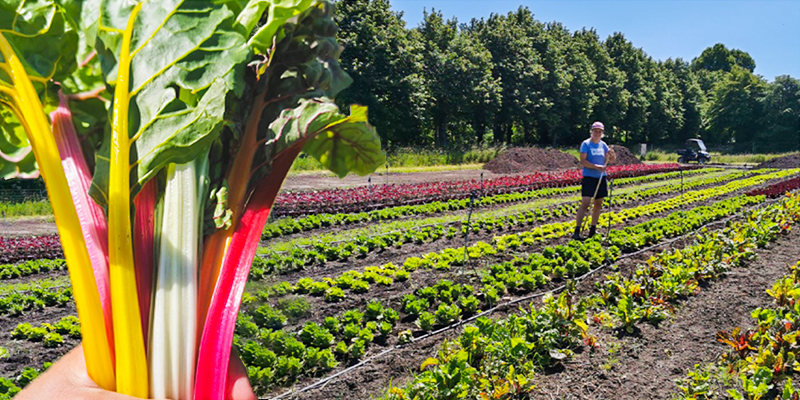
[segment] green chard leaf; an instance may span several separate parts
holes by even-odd
[[[328,98],[321,99],[301,100],[298,107],[286,111],[270,125],[270,133],[274,139],[268,143],[270,152],[276,154],[299,142],[304,141],[303,151],[314,157],[327,168],[342,178],[352,171],[362,176],[369,174],[385,162],[385,153],[381,151],[379,138],[374,128],[367,121],[366,107],[352,105],[350,117],[340,113],[337,106]]]
[[[274,42],[279,41],[283,32],[281,28],[287,20],[299,14],[311,6],[317,4],[318,0],[250,0],[247,5],[237,18],[235,26],[236,30],[249,38],[248,45],[253,48],[256,52],[265,53],[273,46]],[[266,11],[267,21],[254,32],[253,30]],[[253,32],[252,38],[249,36]]]
[[[15,52],[20,58],[26,70],[35,84],[45,84],[49,79],[59,80],[70,74],[76,64],[73,56],[76,52],[79,38],[77,32],[64,8],[55,2],[46,0],[30,1],[17,0],[0,2],[0,30],[13,47]],[[0,81],[5,84],[10,82],[4,72],[0,72]],[[0,62],[5,62],[0,55]]]
[[[174,1],[145,1],[135,22],[131,47],[130,112],[128,116],[132,142],[131,155],[131,196],[135,195],[143,184],[169,163],[186,163],[196,158],[206,150],[222,129],[226,98],[229,93],[241,94],[244,83],[241,76],[248,53],[244,38],[233,29],[234,14],[224,3]],[[133,3],[125,1],[109,0],[102,3],[98,33],[98,51],[108,87],[113,91],[117,73],[122,31],[126,25]],[[105,205],[108,185],[110,136],[106,135],[96,159],[96,166],[91,193],[98,203]]]
[[[17,118],[15,114],[6,108],[0,106],[0,117],[3,121],[0,125],[0,179],[25,178],[33,178],[38,177],[38,170],[33,151],[28,143],[24,128]]]
[[[315,157],[339,176],[345,176],[349,170],[361,174],[370,173],[385,161],[385,155],[381,152],[379,139],[373,128],[366,121],[366,107],[353,107],[351,117],[342,114],[330,100],[353,81],[341,68],[337,60],[342,50],[336,39],[337,28],[332,19],[334,9],[332,4],[320,2],[285,21],[277,36],[281,39],[276,42],[268,60],[268,67],[260,75],[255,96],[263,96],[266,104],[260,114],[261,126],[260,131],[268,131],[262,141],[275,142],[258,155],[252,164],[264,166],[254,176],[256,180],[269,172],[272,160],[277,153],[302,140],[305,151]],[[299,124],[297,118],[313,125]],[[348,146],[356,146],[352,149],[344,149]]]
[[[32,1],[0,1],[0,31],[18,56],[39,95],[43,105],[55,106],[57,102],[53,88],[52,80],[62,80],[73,71],[76,63],[74,57],[69,57],[77,50],[78,36],[76,30],[66,11],[59,3],[44,0]],[[26,130],[20,120],[9,90],[13,88],[12,80],[4,70],[0,68],[0,179],[21,178],[34,178],[39,176],[36,161],[26,136]],[[0,66],[8,62],[0,54]]]

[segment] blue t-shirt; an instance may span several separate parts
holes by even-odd
[[[587,139],[580,145],[580,153],[587,153],[587,161],[596,165],[604,165],[606,155],[609,151],[609,147],[601,140],[598,144],[592,143],[591,139]],[[584,167],[582,171],[584,177],[590,177],[599,178],[605,174],[597,170]]]

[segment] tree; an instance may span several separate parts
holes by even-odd
[[[705,101],[705,96],[698,82],[697,75],[691,71],[688,63],[679,58],[672,60],[671,58],[664,62],[664,67],[671,71],[676,78],[681,94],[682,99],[681,108],[682,106],[683,125],[677,133],[677,136],[669,138],[671,143],[682,144],[686,139],[694,138],[701,133],[702,127],[702,108]]]
[[[650,70],[650,77],[649,81],[653,83],[654,89],[654,97],[647,110],[647,122],[645,127],[646,141],[650,143],[661,143],[669,141],[678,136],[684,122],[683,97],[677,81],[677,77],[667,68],[660,64],[654,64]]]
[[[480,143],[486,123],[485,119],[487,115],[491,115],[499,105],[500,85],[491,77],[492,68],[491,55],[474,36],[467,32],[459,32],[456,19],[445,21],[440,12],[433,10],[430,14],[426,12],[418,30],[425,46],[424,71],[430,97],[430,111],[436,132],[436,142],[441,147],[447,147],[450,138],[448,134],[452,127],[456,127],[451,138],[464,143],[470,143],[468,135],[477,134]]]
[[[539,143],[555,146],[574,141],[579,135],[578,128],[586,125],[592,109],[597,100],[597,95],[592,91],[596,76],[594,66],[573,39],[568,29],[559,23],[547,23],[543,33],[532,32],[540,36],[532,38],[534,46],[541,56],[543,66],[549,72],[542,86],[542,101],[546,106],[533,111],[534,121],[527,123],[538,128]]]
[[[421,41],[416,31],[406,31],[401,13],[391,11],[389,0],[341,0],[336,3],[336,21],[340,30],[338,35],[344,48],[340,62],[343,68],[354,80],[353,84],[336,98],[339,105],[358,103],[369,107],[369,120],[377,129],[382,138],[392,144],[424,144],[427,140],[422,134],[426,125],[425,110],[428,96],[423,75],[422,54],[423,50]]]
[[[569,143],[576,143],[580,137],[585,136],[586,127],[593,121],[599,120],[605,123],[606,135],[610,141],[616,140],[617,126],[619,122],[625,115],[627,110],[629,93],[624,89],[625,80],[625,74],[614,66],[613,61],[597,35],[596,31],[583,29],[574,33],[573,37],[575,44],[594,66],[595,78],[592,91],[597,99],[591,112],[587,119],[582,121],[578,120],[575,121],[578,125],[576,138],[570,140]]]
[[[722,43],[718,43],[713,46],[705,49],[700,56],[692,61],[692,68],[696,70],[702,69],[709,71],[721,71],[730,72],[733,66],[738,66],[747,70],[752,73],[756,66],[755,62],[749,54],[741,50],[735,49],[729,50]]]
[[[625,115],[619,122],[620,138],[624,143],[637,143],[646,142],[646,137],[644,129],[647,121],[647,112],[650,102],[654,100],[655,96],[653,84],[647,80],[648,63],[653,64],[652,60],[647,57],[641,49],[636,48],[620,33],[615,33],[606,40],[605,45],[616,67],[625,73],[626,78],[624,87],[627,92],[628,103]]]
[[[472,20],[468,28],[483,44],[491,54],[493,66],[492,77],[501,84],[501,104],[494,118],[493,129],[495,140],[499,143],[511,143],[515,129],[522,129],[524,124],[532,124],[531,114],[540,108],[546,107],[541,91],[548,72],[542,65],[540,54],[532,47],[530,30],[542,29],[543,25],[535,20],[529,9],[521,7],[515,12],[510,12],[506,15],[493,14],[486,20]],[[533,134],[532,130],[528,130],[528,136]],[[535,139],[529,136],[530,141]]]
[[[708,111],[708,129],[710,142],[719,144],[736,143],[740,148],[751,143],[755,134],[762,130],[762,101],[767,89],[767,82],[743,68],[734,65],[730,73],[726,74],[725,79],[719,82],[714,88]]]
[[[764,111],[764,119],[763,124],[765,131],[759,138],[764,150],[770,152],[780,152],[788,150],[800,150],[800,80],[784,75],[776,77],[775,81],[771,84],[763,101]]]

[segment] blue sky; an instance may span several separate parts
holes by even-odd
[[[777,75],[789,75],[800,79],[800,0],[785,1],[740,1],[718,0],[687,1],[665,0],[637,1],[631,0],[609,1],[567,0],[503,0],[497,1],[475,0],[390,0],[393,9],[403,12],[407,27],[416,27],[422,18],[424,10],[438,9],[447,18],[455,16],[459,22],[467,22],[473,18],[487,17],[493,13],[505,13],[517,9],[520,5],[527,6],[540,22],[559,21],[572,31],[586,27],[595,29],[603,40],[616,31],[623,33],[628,40],[657,60],[680,57],[690,62],[706,48],[718,43],[748,52],[756,62],[755,72],[772,82]]]

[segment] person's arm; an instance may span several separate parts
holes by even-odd
[[[582,167],[593,169],[600,171],[605,171],[605,167],[601,165],[597,165],[592,163],[588,161],[588,153],[584,152],[580,152],[580,163]]]
[[[615,161],[616,163],[616,154],[613,149],[609,148],[607,153],[608,159],[608,165],[613,164]]]

